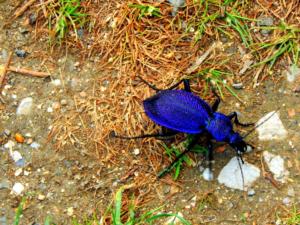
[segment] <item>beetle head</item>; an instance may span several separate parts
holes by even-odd
[[[238,154],[245,153],[247,150],[247,146],[248,146],[246,142],[243,139],[238,133],[233,133],[230,138],[230,143],[229,143],[232,148],[234,148],[234,149]]]

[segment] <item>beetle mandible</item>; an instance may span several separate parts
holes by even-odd
[[[246,152],[248,144],[243,139],[241,135],[233,130],[233,123],[242,126],[250,126],[255,124],[253,123],[244,124],[238,121],[237,113],[233,112],[228,115],[223,114],[217,111],[220,101],[220,97],[213,91],[217,98],[211,106],[202,99],[191,92],[190,84],[188,79],[183,79],[167,89],[159,89],[149,83],[139,76],[141,81],[157,92],[154,96],[150,97],[143,101],[143,104],[146,115],[157,124],[163,127],[167,128],[167,132],[163,133],[148,134],[132,137],[120,136],[113,133],[114,137],[125,139],[134,139],[150,137],[165,137],[181,133],[191,134],[192,138],[185,150],[180,154],[176,158],[158,177],[161,177],[171,170],[175,163],[195,146],[200,136],[204,134],[208,135],[209,139],[207,144],[209,167],[211,173],[211,163],[213,160],[213,150],[211,140],[215,140],[219,142],[226,142],[235,150],[237,155],[241,159],[242,154]],[[184,84],[184,90],[173,90],[182,83]]]

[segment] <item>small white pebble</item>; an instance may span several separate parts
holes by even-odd
[[[31,173],[30,172],[25,170],[24,171],[24,175],[27,176]]]
[[[133,150],[134,154],[135,156],[136,154],[136,156],[140,154],[140,150],[137,148]]]
[[[22,159],[23,158],[20,152],[16,151],[11,151],[10,154],[13,160],[16,162]]]
[[[40,146],[40,144],[36,142],[33,142],[30,144],[31,148],[36,149],[38,149]]]
[[[18,182],[14,184],[12,189],[12,193],[17,194],[15,195],[20,195],[24,190],[25,189],[23,184],[22,184]]]
[[[291,203],[291,199],[289,197],[285,197],[282,202],[284,203],[282,204],[289,205]]]
[[[12,149],[15,145],[15,143],[11,140],[9,140],[5,145],[4,143],[4,148],[8,149]]]
[[[38,200],[42,201],[47,197],[45,195],[39,194],[38,196]]]
[[[48,107],[47,110],[48,113],[52,113],[53,112],[53,108],[52,107]]]
[[[209,181],[213,180],[213,172],[208,168],[207,168],[203,171],[202,175],[204,179],[204,180]]]
[[[22,175],[20,174],[24,171],[22,170],[24,169],[20,168],[16,170],[14,175],[17,177],[17,176]]]
[[[69,207],[67,210],[67,215],[69,216],[73,216],[74,211],[73,207]]]
[[[55,86],[60,86],[61,84],[61,80],[59,79],[55,79],[54,81],[53,79],[51,83]]]

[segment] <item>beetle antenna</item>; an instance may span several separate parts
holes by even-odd
[[[241,163],[241,161],[243,165],[244,163],[244,159],[243,161],[242,155],[237,152],[237,159],[238,163],[241,173],[242,180],[243,190],[245,189],[244,175],[243,172]]]
[[[256,131],[254,130],[262,125],[274,116],[280,109],[280,106],[278,109],[274,111],[271,115],[259,124],[254,127],[247,133],[243,136],[242,135],[243,140],[245,138],[254,131]]]

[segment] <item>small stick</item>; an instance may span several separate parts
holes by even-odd
[[[18,73],[29,76],[38,77],[44,78],[45,77],[49,77],[51,74],[47,72],[32,71],[32,70],[24,68],[19,68],[11,66],[11,67],[8,68],[8,71],[10,71]]]
[[[14,13],[12,20],[16,19],[17,18],[23,14],[36,0],[30,0],[19,9]]]
[[[8,59],[3,69],[2,74],[0,74],[0,88],[1,88],[7,72],[9,69],[9,65],[11,61],[12,57],[12,54],[14,53],[10,52]]]
[[[186,74],[190,74],[192,73],[199,68],[199,67],[203,62],[209,55],[214,49],[219,48],[221,47],[221,43],[220,42],[216,42],[211,45],[211,46],[203,55],[199,56],[192,66],[189,67],[186,72],[188,73]]]

